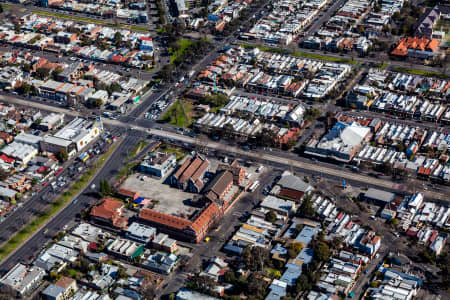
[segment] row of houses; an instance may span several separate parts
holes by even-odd
[[[232,95],[229,102],[219,111],[224,114],[231,115],[237,112],[247,113],[252,116],[259,117],[268,120],[285,120],[300,125],[303,123],[303,116],[305,112],[305,108],[303,105],[299,104],[295,106],[288,104],[279,104],[268,99],[249,98],[245,96]]]
[[[10,64],[0,75],[3,79],[0,84],[5,90],[14,90],[19,88],[25,83],[31,86],[33,93],[42,97],[58,101],[74,107],[77,103],[89,104],[99,99],[102,105],[108,104],[109,107],[116,109],[120,108],[125,102],[136,102],[146,86],[148,82],[131,77],[123,77],[118,74],[111,71],[103,70],[97,68],[92,64],[85,64],[81,62],[75,62],[70,64],[60,63],[51,63],[45,58],[33,56],[27,51],[19,52],[4,52],[0,54],[0,61]],[[106,90],[96,89],[94,85],[94,81],[109,86],[114,85],[118,87],[120,91],[115,91],[110,95]],[[44,79],[36,78],[38,69],[46,69],[49,73],[56,72],[53,79]],[[28,65],[34,73],[35,77],[24,71]]]
[[[447,163],[449,159],[447,155],[440,155],[440,153],[448,151],[450,137],[448,132],[441,129],[438,131],[411,125],[388,122],[383,122],[377,118],[370,119],[362,117],[356,118],[339,113],[335,116],[337,120],[346,124],[354,122],[363,127],[370,130],[372,138],[371,139],[375,145],[362,142],[351,159],[357,163],[365,161],[377,164],[389,163],[396,169],[403,169],[412,173],[416,173],[419,178],[430,179],[439,182],[447,183],[449,175]],[[309,153],[317,153],[318,149],[308,149]]]
[[[45,0],[40,0],[41,6],[46,8],[50,7],[54,9],[64,10],[66,11],[101,16],[105,18],[119,18],[124,19],[130,22],[141,23],[148,23],[148,14],[145,10],[146,6],[139,2],[129,3],[123,3],[120,1],[101,1],[93,3],[91,2],[88,3],[76,1],[67,1]]]
[[[375,11],[373,3],[369,1],[354,1],[350,0],[345,2],[335,14],[312,36],[310,36],[303,41],[303,46],[307,48],[328,50],[331,51],[350,51],[355,50],[361,54],[365,53],[372,47],[372,40],[376,39],[380,34],[385,26],[390,23],[392,15],[396,12],[400,12],[404,2],[403,0],[391,1],[380,1],[375,5],[379,5],[379,11]]]
[[[154,51],[152,39],[146,34],[127,30],[100,26],[102,25],[76,23],[72,21],[61,21],[57,19],[49,17],[45,17],[34,14],[22,16],[21,21],[20,33],[16,33],[15,28],[13,24],[5,21],[0,27],[2,31],[0,38],[3,42],[16,46],[24,47],[39,50],[43,50],[56,53],[70,53],[80,57],[116,64],[121,64],[132,67],[141,68],[152,67]],[[127,43],[127,47],[120,47],[115,41],[115,37],[120,34],[123,43]],[[88,42],[96,40],[101,41],[110,47],[98,47],[98,43]]]
[[[380,217],[387,220],[397,219],[399,222],[399,228],[403,230],[406,235],[416,238],[419,244],[427,246],[438,256],[446,244],[448,236],[440,233],[441,230],[450,227],[450,209],[447,205],[425,201],[422,193],[416,193],[402,197],[393,193],[371,188],[365,192],[362,198],[366,201],[381,206]]]
[[[133,291],[139,296],[139,288],[148,283],[155,284],[158,289],[164,280],[153,272],[164,274],[168,274],[175,268],[179,258],[171,252],[167,253],[161,241],[165,236],[160,234],[156,235],[156,229],[138,223],[134,223],[124,232],[124,236],[133,238],[133,240],[117,236],[99,227],[94,226],[88,223],[79,223],[69,232],[64,235],[47,248],[43,250],[29,266],[19,263],[1,278],[0,282],[15,291],[21,297],[26,297],[44,283],[42,279],[52,272],[58,273],[71,264],[75,264],[82,258],[101,266],[89,272],[90,281],[83,277],[78,279],[84,288],[79,289],[75,279],[65,277],[41,290],[41,294],[44,299],[86,299],[110,299],[107,292],[104,298],[95,298],[104,293],[115,283],[120,283],[122,290],[116,290],[112,293],[126,295]],[[110,264],[116,260],[132,260],[142,256],[141,267],[151,272],[140,270],[126,279],[121,279],[117,275],[119,267],[116,263]],[[145,277],[151,282],[142,282]],[[104,249],[100,250],[100,245],[104,245]],[[155,250],[149,250],[152,246]]]
[[[311,99],[318,98],[324,98],[332,91],[338,88],[338,84],[346,78],[350,73],[352,69],[349,65],[330,63],[325,63],[281,54],[264,52],[256,48],[249,50],[239,47],[228,49],[225,53],[218,56],[215,61],[198,75],[198,81],[202,83],[216,84],[220,83],[225,86],[238,86],[253,91],[268,92],[274,94],[282,94],[297,97],[303,97]],[[307,73],[311,80],[305,79]]]
[[[270,249],[271,256],[272,260],[281,262],[284,266],[281,278],[273,280],[268,288],[269,292],[265,299],[279,299],[287,294],[288,290],[295,286],[297,280],[303,272],[305,267],[313,260],[314,252],[310,244],[318,235],[323,230],[325,234],[325,241],[330,241],[339,236],[343,237],[344,247],[348,250],[342,250],[325,264],[321,270],[321,276],[314,290],[322,292],[328,295],[349,294],[366,264],[375,256],[381,245],[381,238],[371,231],[366,230],[352,221],[350,216],[340,211],[332,200],[315,193],[312,187],[301,179],[286,170],[280,177],[272,189],[256,209],[251,212],[250,217],[244,225],[238,230],[223,250],[238,253],[243,247],[262,247]],[[305,195],[311,198],[313,208],[318,219],[322,220],[325,230],[321,229],[320,222],[305,219],[293,218],[297,209],[296,204],[301,203]],[[294,257],[287,252],[291,244],[300,244],[300,250]],[[276,219],[271,223],[266,220],[269,212],[275,213]],[[274,246],[270,248],[270,240],[275,241]],[[277,230],[277,228],[288,228],[285,230]],[[277,197],[282,195],[283,199]]]
[[[255,136],[260,133],[265,129],[274,133],[275,142],[279,142],[281,144],[285,144],[288,142],[297,138],[299,134],[299,129],[295,127],[293,128],[282,128],[270,123],[264,123],[257,118],[245,119],[234,117],[219,113],[207,113],[194,123],[195,127],[204,132],[212,132],[215,130],[221,130],[228,124],[232,126],[232,134],[237,137],[247,138]]]
[[[258,21],[249,31],[241,35],[241,39],[259,40],[270,44],[287,45],[293,41],[303,29],[310,24],[320,11],[328,2],[327,0],[317,0],[313,1],[305,2],[304,3],[292,1],[276,1],[273,5],[272,10]]]
[[[365,291],[365,295],[366,295],[372,299],[388,298],[397,299],[413,299],[417,294],[419,290],[423,284],[423,280],[416,276],[398,271],[392,268],[388,268],[381,266],[376,270],[382,274],[382,278],[374,285],[378,287],[370,287]]]
[[[209,23],[213,26],[216,32],[222,32],[227,25],[229,23],[235,19],[239,18],[242,11],[247,9],[252,1],[253,0],[240,1],[216,0],[211,2],[208,7],[209,14],[207,19]],[[188,10],[185,5],[184,1],[176,1],[177,6],[180,14],[185,16]]]

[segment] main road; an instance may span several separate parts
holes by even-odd
[[[118,141],[119,144],[109,158],[105,161],[101,170],[95,175],[93,179],[80,194],[76,203],[70,203],[58,213],[45,225],[27,240],[11,255],[4,260],[0,266],[0,273],[6,272],[17,263],[21,262],[28,263],[42,248],[46,243],[52,239],[54,234],[59,231],[69,222],[75,219],[76,215],[86,208],[92,205],[96,199],[90,195],[90,187],[92,183],[99,187],[100,180],[114,177],[120,169],[123,161],[134,146],[136,140],[143,139],[146,135],[144,132],[128,130],[127,135],[120,141]]]
[[[394,191],[407,192],[408,187],[391,181],[348,171],[345,169],[336,165],[313,162],[309,162],[294,155],[289,153],[279,152],[272,152],[272,154],[260,150],[250,151],[245,151],[240,148],[213,141],[207,141],[204,146],[214,151],[234,154],[245,158],[263,163],[270,163],[288,169],[292,167],[304,172],[317,175],[327,175],[340,180],[345,179],[351,184],[370,186],[377,187]],[[125,122],[117,120],[104,119],[103,122],[108,125],[124,128],[131,128],[140,132],[144,132],[190,145],[197,145],[199,141],[198,139],[165,130],[161,130],[153,128],[156,123],[153,121],[140,119],[135,121],[130,118]],[[79,116],[79,113],[63,108],[50,106],[40,103],[31,102],[13,97],[4,97],[6,101],[12,103],[24,106],[32,106],[40,109],[64,113],[75,116]],[[424,191],[426,198],[448,201],[447,194],[433,191]]]

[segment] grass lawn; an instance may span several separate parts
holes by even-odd
[[[394,71],[405,73],[413,74],[416,75],[420,75],[430,77],[435,77],[443,79],[447,79],[448,77],[446,74],[422,70],[406,68],[404,67],[393,67]]]
[[[17,233],[0,248],[0,260],[2,260],[19,246],[21,245],[23,241],[42,226],[52,215],[56,213],[83,188],[85,187],[87,183],[92,177],[98,169],[102,166],[104,162],[115,149],[116,145],[114,145],[104,154],[102,156],[90,169],[65,192],[52,203],[50,207],[47,208],[43,211],[22,229]]]
[[[149,29],[147,27],[135,25],[131,25],[130,27],[132,30],[139,31],[149,31]]]
[[[5,9],[7,9],[11,8],[11,6],[6,4],[0,4],[1,7]]]
[[[388,66],[388,64],[384,62],[383,63],[378,65],[377,68],[383,70]]]
[[[78,271],[72,268],[70,268],[67,270],[69,277],[74,278],[75,278],[75,277],[78,272]]]
[[[192,121],[191,114],[192,108],[193,110],[193,105],[185,102],[181,100],[177,100],[162,117],[162,121],[163,121],[172,125],[180,127],[185,128],[191,125]],[[183,104],[184,106],[185,113],[183,110]]]
[[[126,161],[131,160],[133,158],[145,148],[148,144],[148,142],[146,141],[139,141],[133,148],[128,156],[127,155]]]
[[[169,49],[170,57],[170,61],[172,62],[179,56],[183,54],[183,53],[193,42],[189,40],[185,39],[181,39],[177,42],[180,48],[176,51],[173,51],[170,47]]]
[[[176,155],[176,160],[178,161],[182,159],[186,154],[187,152],[183,150],[185,149],[170,146],[166,144],[163,144],[159,146],[155,152],[165,152],[172,153]]]
[[[358,64],[358,62],[357,61],[345,58],[343,58],[327,56],[319,54],[302,52],[295,51],[291,54],[295,56],[310,58],[313,59],[328,61],[331,62],[337,62],[349,64]]]
[[[74,20],[84,22],[97,24],[102,25],[106,25],[108,26],[121,28],[138,31],[148,31],[148,28],[140,26],[117,24],[106,21],[88,18],[81,17],[59,13],[47,12],[48,11],[35,10],[33,13],[42,15],[55,17],[63,19]]]

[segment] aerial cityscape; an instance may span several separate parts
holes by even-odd
[[[417,0],[0,0],[0,300],[22,299],[43,300],[263,300],[348,300],[450,300],[450,105],[450,0]]]

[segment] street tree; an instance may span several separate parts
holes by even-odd
[[[103,197],[110,195],[111,195],[111,187],[109,182],[105,179],[104,179],[100,181],[100,195]]]
[[[57,157],[60,162],[64,162],[68,160],[68,155],[67,150],[63,148],[64,149],[62,149],[57,153]]]

